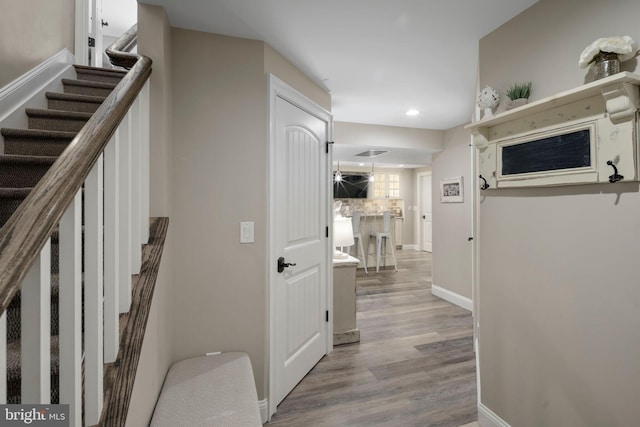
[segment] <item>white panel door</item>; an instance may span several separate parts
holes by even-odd
[[[329,122],[317,117],[278,96],[275,103],[275,150],[272,165],[275,169],[275,182],[271,190],[275,192],[275,223],[276,257],[283,257],[285,263],[291,264],[275,275],[275,300],[273,305],[276,327],[274,332],[276,365],[275,388],[275,404],[280,403],[284,398],[319,360],[327,351],[327,324],[325,313],[327,309],[327,286],[328,282],[327,193],[328,189],[327,166],[328,156],[325,151]]]
[[[421,223],[421,248],[423,251],[432,252],[432,178],[430,174],[426,175],[421,175],[421,202],[420,211],[421,215],[420,219]]]

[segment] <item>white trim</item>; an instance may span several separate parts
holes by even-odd
[[[0,90],[0,122],[4,121],[17,110],[23,112],[25,104],[32,98],[39,93],[44,91],[51,83],[56,81],[67,71],[71,68],[74,62],[74,56],[68,49],[63,49],[2,88]]]
[[[266,424],[269,419],[268,410],[268,400],[266,399],[262,399],[264,400],[259,400],[258,403],[260,413],[262,424]]]
[[[480,349],[479,342],[480,338],[479,317],[479,309],[478,311],[480,297],[479,290],[479,252],[480,230],[479,226],[480,204],[479,177],[481,170],[479,162],[479,154],[473,143],[474,138],[472,133],[469,140],[471,175],[470,185],[471,201],[471,236],[473,237],[472,246],[472,268],[471,273],[472,294],[473,312],[472,310],[473,322],[474,344],[476,366],[477,402],[482,403],[481,394]],[[476,96],[479,95],[480,87],[479,66],[476,71]],[[475,112],[476,121],[480,119],[480,109],[476,103]]]
[[[89,16],[90,0],[75,0],[75,22],[74,49],[78,64],[85,65],[89,65],[88,58],[88,43],[89,31],[88,24]]]
[[[482,403],[478,403],[478,424],[482,427],[511,427],[508,423],[503,420],[497,415]]]
[[[473,304],[471,299],[458,294],[444,288],[438,286],[433,283],[431,290],[432,294],[454,304],[463,308],[471,312],[473,308]]]
[[[422,224],[421,220],[423,213],[421,209],[422,205],[422,194],[423,194],[421,182],[421,178],[425,176],[431,176],[433,180],[433,175],[432,171],[424,171],[416,174],[416,187],[417,195],[416,199],[417,205],[417,214],[415,218],[415,224],[414,233],[415,241],[417,242],[416,246],[417,250],[426,251],[432,253],[432,246],[427,250],[423,247],[422,228]],[[433,181],[432,182],[432,189],[431,193],[432,199],[432,229],[433,227]],[[433,234],[432,239],[433,241]]]
[[[418,249],[418,245],[416,244],[403,244],[402,247],[403,250],[413,250],[417,251]]]
[[[267,401],[268,405],[268,419],[278,410],[276,400],[271,397],[276,395],[275,373],[277,372],[276,348],[277,344],[273,338],[276,334],[275,316],[272,307],[275,306],[277,273],[275,260],[278,252],[275,236],[276,214],[276,207],[275,192],[273,187],[276,183],[276,172],[272,166],[275,162],[276,135],[275,120],[275,106],[278,96],[314,116],[328,123],[327,141],[333,141],[333,119],[331,113],[320,106],[271,73],[267,74],[268,96],[267,114],[269,150],[267,190],[269,207],[268,218],[269,227],[266,242],[267,255],[265,268],[269,275],[268,289],[269,301],[269,347],[267,364],[269,368]],[[327,277],[326,302],[327,310],[333,313],[333,270],[331,261],[333,249],[328,239],[325,245],[327,258],[325,277]],[[332,315],[327,325],[325,354],[331,353],[333,346],[333,328]],[[332,196],[331,191],[327,191],[326,200],[326,219],[332,218]],[[332,177],[332,148],[328,154],[326,167],[327,177]],[[332,224],[329,220],[329,235],[332,236]],[[327,188],[331,188],[328,181]]]

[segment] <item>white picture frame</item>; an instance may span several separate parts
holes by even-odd
[[[462,175],[457,177],[449,178],[440,180],[440,199],[441,203],[460,203],[464,202],[463,193],[463,179]]]

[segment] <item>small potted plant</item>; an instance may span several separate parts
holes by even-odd
[[[628,60],[634,57],[638,49],[636,42],[629,36],[598,38],[584,49],[579,59],[579,67],[584,68],[591,65],[594,80],[617,74],[620,70],[620,63]]]
[[[527,104],[529,96],[530,96],[532,83],[530,82],[515,83],[508,87],[505,91],[506,95],[510,100],[506,108],[508,110],[519,107],[523,105]]]

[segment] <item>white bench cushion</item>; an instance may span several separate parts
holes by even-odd
[[[151,427],[202,426],[262,426],[257,397],[250,359],[246,353],[238,352],[230,352],[216,355],[196,357],[177,362],[169,369],[156,406],[151,423]]]

